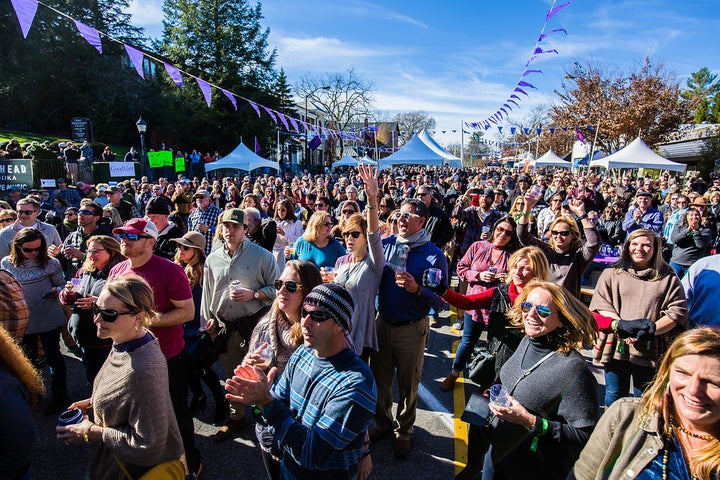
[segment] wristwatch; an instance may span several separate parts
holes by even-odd
[[[258,298],[259,300],[260,292],[257,290],[255,290],[253,293],[253,298],[257,300]]]

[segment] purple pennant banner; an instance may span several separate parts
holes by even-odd
[[[263,106],[263,108],[268,114],[271,118],[275,124],[277,124],[277,120],[276,116],[272,110],[265,106]]]
[[[196,77],[196,81],[205,99],[207,106],[210,107],[212,99],[212,88],[210,84],[206,81]]]
[[[518,85],[523,87],[527,87],[535,89],[537,89],[535,86],[525,81],[521,81],[517,83],[519,84]]]
[[[126,44],[123,44],[127,54],[136,71],[141,78],[144,78],[143,71],[143,52],[130,46]]]
[[[27,38],[28,33],[31,26],[38,7],[38,0],[11,0],[14,9],[20,25],[22,33],[24,38]]]
[[[523,128],[523,130],[526,135],[529,134],[530,129],[528,128]]]
[[[537,135],[541,135],[542,129],[543,128],[537,128],[536,131]]]
[[[298,123],[297,125],[297,120],[293,117],[289,117],[290,122],[292,126],[296,133],[300,133],[299,130]]]
[[[286,117],[283,113],[279,112],[277,112],[277,114],[279,118],[286,130],[289,130],[289,127],[288,122]]]
[[[73,19],[76,27],[83,37],[89,44],[97,49],[100,54],[102,54],[102,45],[98,30],[77,20]]]
[[[511,134],[513,134],[514,135],[516,131],[516,127],[512,127],[510,128]]]
[[[538,47],[534,50],[533,55],[545,54],[548,53],[552,53],[559,54],[559,53],[556,49],[544,50],[542,48]]]
[[[514,91],[519,92],[523,94],[524,94],[529,97],[529,94],[521,88],[519,86],[515,88]]]
[[[525,70],[522,75],[522,77],[524,77],[530,74],[535,73],[542,73],[542,71],[540,70]]]
[[[550,127],[552,128],[549,128],[550,133],[553,134],[555,133],[556,128]]]
[[[237,102],[235,96],[229,91],[225,89],[221,88],[221,92],[229,99],[233,106],[236,111],[237,111]]]
[[[567,31],[563,28],[557,28],[559,29],[554,29],[549,31],[549,32],[541,34],[538,39],[538,43],[543,41],[546,37],[554,33],[561,32],[567,35]]]
[[[546,16],[546,23],[555,15],[560,11],[568,6],[573,3],[574,0],[569,0],[569,1],[563,4],[557,6],[549,10]]]
[[[499,126],[497,127],[500,134],[501,133],[502,133],[503,126]]]
[[[262,116],[261,115],[258,105],[254,102],[250,100],[246,99],[245,99],[257,113],[258,117]]]
[[[168,63],[164,62],[164,66],[166,71],[175,84],[179,86],[180,88],[184,88],[184,84],[181,72],[177,67]]]
[[[515,94],[511,94],[510,97],[512,99],[516,99],[520,101],[522,101],[521,97],[519,97],[519,96]]]

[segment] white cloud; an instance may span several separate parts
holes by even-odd
[[[162,22],[163,18],[162,5],[162,0],[131,0],[128,8],[126,11],[132,15],[132,23],[137,26],[145,28],[146,34],[151,37],[158,38],[162,32]]]

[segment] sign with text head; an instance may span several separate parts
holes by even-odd
[[[173,166],[173,151],[152,151],[147,153],[148,157],[149,167],[152,168],[160,168],[164,166]]]
[[[33,172],[31,160],[7,159],[2,159],[0,162],[0,191],[7,191],[14,187],[25,191],[33,188]]]
[[[109,172],[111,178],[124,177],[135,177],[135,162],[109,162]]]
[[[71,119],[71,134],[73,141],[81,142],[87,141],[91,143],[93,142],[93,134],[92,123],[90,119],[82,117],[75,117]]]

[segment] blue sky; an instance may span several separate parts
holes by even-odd
[[[544,0],[441,2],[424,0],[379,2],[356,0],[333,2],[314,0],[269,0],[263,3],[264,25],[270,28],[269,44],[277,49],[278,66],[284,68],[291,84],[303,75],[345,71],[350,68],[374,85],[376,109],[386,115],[424,109],[438,121],[435,137],[442,145],[458,141],[461,121],[480,121],[497,111],[515,87],[534,48],[552,1]],[[706,66],[716,73],[720,72],[720,59],[716,30],[720,16],[720,0],[576,0],[550,20],[547,29],[564,28],[568,34],[553,34],[542,42],[543,49],[556,49],[560,54],[540,55],[530,67],[544,72],[524,78],[537,87],[512,115],[512,120],[523,121],[534,105],[551,105],[567,68],[574,62],[592,62],[609,70],[625,72],[637,69],[648,55],[655,64],[662,62],[684,87],[688,74]],[[135,0],[131,7],[135,24],[146,28],[148,35],[160,35],[162,20],[162,0]],[[558,6],[568,0],[556,0]]]

